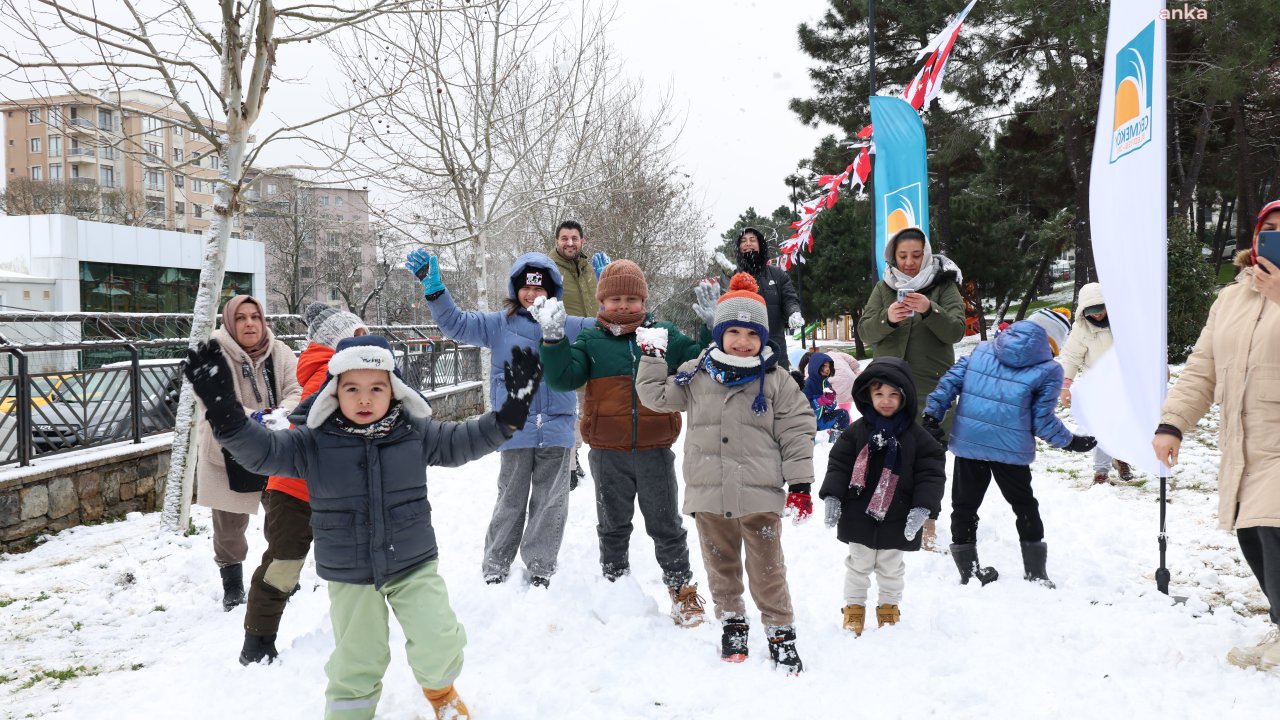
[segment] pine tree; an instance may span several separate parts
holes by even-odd
[[[1167,350],[1170,363],[1183,363],[1191,351],[1207,319],[1210,307],[1215,299],[1215,280],[1210,266],[1202,255],[1201,247],[1185,218],[1175,217],[1169,222],[1168,249]]]

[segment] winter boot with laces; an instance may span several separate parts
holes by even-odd
[[[1131,482],[1134,478],[1131,466],[1126,462],[1119,460],[1113,460],[1112,466],[1117,470],[1120,479],[1125,482]]]
[[[705,615],[703,598],[697,595],[697,584],[688,584],[678,589],[674,588],[668,588],[672,601],[671,616],[676,624],[687,628],[696,627],[703,622]]]
[[[962,584],[967,584],[971,578],[976,577],[984,586],[998,579],[998,572],[993,568],[980,566],[975,543],[966,543],[964,544],[950,544],[950,550],[960,574]]]
[[[739,615],[727,615],[722,622],[722,646],[721,659],[726,662],[740,663],[746,661],[748,654],[748,640],[749,626],[746,619]]]
[[[1109,472],[1105,470],[1099,470],[1094,473],[1093,482],[1096,485],[1105,485],[1109,483]]]
[[[896,625],[900,619],[900,613],[899,606],[895,604],[887,604],[877,606],[876,611],[878,626],[882,628],[886,625]]]
[[[1021,546],[1025,572],[1024,577],[1027,581],[1036,582],[1050,589],[1056,588],[1055,584],[1048,578],[1046,569],[1047,553],[1047,544],[1041,540],[1032,542],[1021,542]]]
[[[846,605],[843,609],[843,622],[842,626],[844,630],[851,632],[858,636],[862,634],[865,628],[865,620],[866,610],[864,605]]]
[[[265,635],[257,635],[246,632],[244,643],[239,659],[240,664],[244,666],[265,661],[266,664],[271,664],[278,654],[274,644],[277,634]]]
[[[245,592],[243,582],[243,573],[242,564],[237,564],[221,567],[220,571],[224,592],[222,603],[224,611],[229,611],[245,602]]]
[[[1280,654],[1280,626],[1274,626],[1254,647],[1235,647],[1228,652],[1227,659],[1231,664],[1241,668],[1260,668],[1265,654],[1269,651],[1274,655]]]
[[[470,720],[470,712],[459,696],[452,684],[444,688],[432,690],[423,687],[423,693],[432,705],[437,720]]]
[[[795,646],[796,635],[792,625],[784,626],[771,626],[766,629],[768,637],[768,646],[771,658],[775,669],[785,669],[788,675],[798,675],[804,668]]]

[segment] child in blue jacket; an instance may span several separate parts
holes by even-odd
[[[816,420],[816,430],[827,431],[831,442],[835,441],[839,434],[849,426],[850,418],[847,411],[837,406],[836,393],[829,380],[835,373],[834,361],[827,353],[815,352],[810,356],[807,368],[807,379],[802,389],[814,412]]]
[[[500,447],[498,494],[486,535],[482,571],[486,583],[498,584],[506,581],[514,558],[519,550],[533,586],[547,588],[556,568],[568,515],[568,493],[574,487],[573,464],[577,404],[575,393],[555,391],[543,384],[534,396],[530,410],[531,422]],[[508,296],[501,311],[484,313],[459,310],[440,277],[437,259],[421,248],[411,252],[405,266],[414,271],[423,271],[424,292],[435,321],[448,338],[492,349],[489,390],[492,403],[496,408],[509,391],[503,384],[503,363],[514,347],[536,349],[543,340],[543,331],[528,311],[539,298],[563,297],[563,280],[554,262],[545,254],[534,252],[524,254],[513,263],[508,281]],[[571,343],[582,329],[595,324],[595,318],[567,317],[564,332]]]
[[[1030,463],[1034,460],[1036,436],[1053,446],[1076,452],[1087,452],[1097,444],[1093,437],[1075,435],[1054,415],[1063,380],[1063,369],[1054,359],[1067,337],[1070,328],[1069,311],[1043,309],[1010,326],[991,341],[980,343],[971,355],[960,359],[943,377],[928,399],[922,424],[940,442],[944,439],[940,424],[953,402],[959,398],[948,449],[954,454],[952,501],[952,554],[964,585],[975,576],[985,585],[997,579],[996,569],[980,567],[976,550],[977,512],[993,477],[1003,496],[1013,507],[1021,545],[1026,580],[1053,587],[1046,570],[1047,546],[1043,540],[1044,528],[1032,489]]]

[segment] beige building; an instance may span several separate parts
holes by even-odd
[[[212,152],[212,144],[189,128],[185,114],[167,97],[146,91],[132,90],[121,92],[105,92],[101,96],[67,95],[0,103],[5,120],[5,182],[10,188],[17,179],[74,186],[78,198],[97,196],[99,212],[93,219],[203,234],[208,232],[212,217],[214,181],[220,174],[220,157]],[[220,125],[204,121],[206,127]]]

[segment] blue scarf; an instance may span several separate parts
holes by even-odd
[[[714,381],[727,387],[740,386],[757,379],[759,386],[758,392],[752,403],[752,411],[757,415],[762,415],[769,409],[764,394],[764,376],[776,366],[778,358],[769,347],[763,346],[761,355],[751,358],[736,358],[734,362],[713,343],[699,359],[692,370],[678,373],[675,378],[676,385],[688,385],[699,370],[704,370]]]

